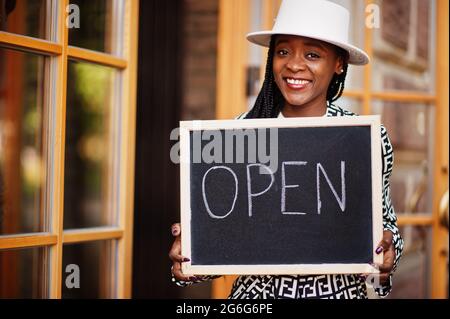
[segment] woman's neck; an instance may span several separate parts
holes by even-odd
[[[285,105],[282,109],[282,113],[284,117],[320,117],[325,115],[327,111],[327,104],[326,102],[320,105],[301,106],[297,106],[291,105],[287,103]]]

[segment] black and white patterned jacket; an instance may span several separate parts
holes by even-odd
[[[357,274],[345,275],[242,275],[235,280],[229,298],[234,299],[288,299],[319,298],[342,299],[367,299],[367,290],[365,281]],[[382,147],[382,180],[383,190],[382,195],[383,217],[383,228],[392,232],[396,255],[393,272],[396,269],[403,250],[403,240],[400,235],[397,225],[397,219],[391,199],[389,178],[392,172],[394,159],[393,149],[386,130],[383,125],[381,129]],[[342,108],[334,105],[328,105],[326,116],[358,116]],[[374,290],[383,298],[388,295],[392,288],[392,273],[387,284]],[[202,281],[212,280],[221,276],[204,276],[201,280],[190,282],[178,281],[172,275],[172,280],[179,286],[187,286]],[[246,114],[242,114],[238,119],[244,118]]]

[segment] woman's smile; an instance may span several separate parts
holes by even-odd
[[[312,81],[310,80],[299,78],[289,77],[284,78],[284,79],[288,87],[289,88],[293,90],[302,90],[308,88]]]

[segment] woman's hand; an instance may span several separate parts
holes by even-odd
[[[376,249],[375,253],[379,254],[384,251],[383,264],[374,264],[379,268],[380,272],[379,279],[380,277],[380,284],[384,285],[387,283],[394,266],[395,256],[396,256],[395,249],[393,241],[393,235],[391,231],[385,230],[383,233],[383,238]]]
[[[174,276],[177,280],[186,281],[195,281],[200,279],[199,277],[191,276],[185,276],[182,272],[181,263],[190,261],[189,258],[185,257],[181,255],[181,228],[179,223],[174,223],[171,228],[171,232],[175,239],[172,245],[172,247],[169,253],[169,256],[173,263],[172,272]]]

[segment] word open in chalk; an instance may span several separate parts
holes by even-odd
[[[240,187],[246,187],[247,205],[247,210],[249,218],[253,216],[253,202],[264,196],[273,186],[275,181],[275,172],[270,167],[263,164],[255,163],[246,165],[246,185],[240,185],[238,175],[229,167],[223,165],[210,167],[203,175],[202,182],[202,197],[205,208],[209,216],[214,219],[224,219],[233,213],[238,196]],[[338,204],[341,212],[345,212],[346,206],[346,184],[345,180],[346,168],[346,161],[340,161],[340,185],[337,186],[332,183],[326,170],[320,162],[315,165],[315,185],[302,185],[300,180],[297,184],[289,184],[286,180],[287,171],[294,169],[309,169],[307,161],[285,161],[281,163],[281,189],[279,201],[281,214],[286,215],[306,215],[308,212],[287,210],[288,191],[293,196],[301,196],[301,191],[302,187],[314,187],[316,191],[317,214],[321,214],[322,205],[321,198],[322,187],[329,188]],[[231,178],[231,183],[224,187],[224,191],[233,196],[225,196],[231,199],[228,211],[216,211],[211,208],[213,206],[208,198],[208,192],[207,185],[215,185],[215,178],[218,172],[229,174]],[[266,171],[265,175],[270,177],[264,189],[257,191],[253,182],[255,175],[262,171]],[[254,168],[260,168],[256,171]]]

